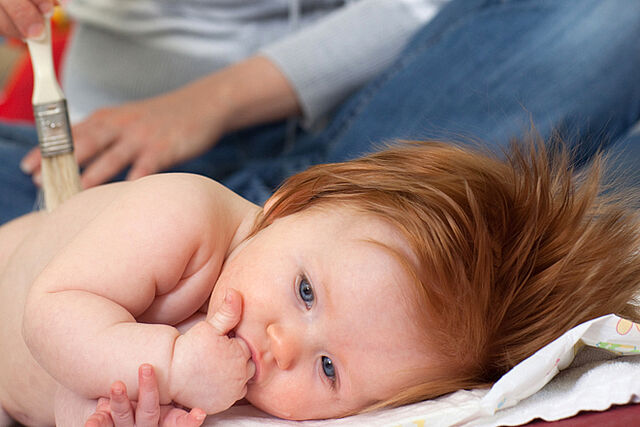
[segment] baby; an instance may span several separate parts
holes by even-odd
[[[94,188],[77,195],[50,214],[34,213],[0,227],[0,402],[8,414],[26,425],[53,425],[56,389],[66,389],[90,399],[108,395],[113,381],[122,380],[131,394],[136,394],[138,365],[149,362],[155,369],[161,401],[218,413],[242,398],[268,413],[288,419],[334,418],[373,408],[414,402],[464,388],[487,386],[519,362],[578,323],[612,312],[640,321],[631,299],[640,286],[640,230],[636,216],[621,203],[599,196],[600,162],[597,158],[589,172],[577,177],[569,168],[566,154],[549,155],[541,143],[513,147],[505,160],[486,152],[442,143],[407,143],[351,162],[317,166],[290,178],[261,209],[207,178],[192,175],[168,174]]]

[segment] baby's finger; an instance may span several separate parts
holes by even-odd
[[[206,417],[206,412],[198,408],[194,408],[188,413],[178,417],[177,422],[177,427],[198,427],[202,425]]]
[[[125,384],[117,380],[111,387],[110,396],[110,403],[111,417],[115,426],[116,427],[133,427],[135,424],[134,413],[127,393]]]
[[[221,336],[229,333],[240,321],[242,314],[242,298],[239,292],[233,289],[228,289],[221,306],[216,311],[212,317],[207,320]]]
[[[251,379],[255,375],[256,371],[256,366],[253,360],[251,359],[249,359],[247,363],[247,381]]]
[[[159,393],[157,379],[152,365],[148,364],[144,364],[139,367],[138,376],[139,385],[138,402],[136,409],[136,422],[138,427],[154,427],[158,426],[160,415]]]
[[[202,410],[198,408],[194,408],[188,413],[183,410],[174,408],[165,411],[161,420],[160,427],[200,427],[206,418],[206,413]]]
[[[108,398],[102,397],[100,398],[99,398],[97,403],[96,412],[101,412],[110,413],[110,401]]]
[[[92,414],[86,422],[84,427],[113,427],[114,425],[110,416],[103,412],[97,412]]]

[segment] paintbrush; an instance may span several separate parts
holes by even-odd
[[[34,87],[32,100],[35,122],[40,150],[42,159],[41,164],[42,184],[46,209],[50,211],[70,197],[81,190],[79,171],[78,165],[73,153],[73,143],[66,100],[55,74],[52,51],[51,22],[51,14],[45,17],[45,29],[40,37],[26,40],[31,58],[34,76]]]

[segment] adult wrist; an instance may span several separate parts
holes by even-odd
[[[301,111],[297,95],[287,79],[280,71],[267,57],[255,56],[226,68],[210,76],[210,89],[207,96],[214,97],[210,104],[222,122],[225,132],[236,130],[251,126],[284,119],[291,116],[299,115]]]

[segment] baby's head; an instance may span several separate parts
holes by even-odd
[[[285,330],[298,328],[306,339],[312,334],[321,334],[323,345],[309,350],[309,360],[317,359],[315,372],[330,378],[334,370],[341,371],[349,390],[323,398],[313,387],[314,379],[301,380],[299,374],[274,388],[260,387],[260,371],[255,386],[249,385],[248,399],[257,406],[285,418],[336,417],[374,407],[404,404],[438,396],[459,389],[489,385],[519,362],[578,323],[612,312],[636,318],[629,301],[640,283],[640,237],[637,223],[621,204],[605,202],[599,195],[599,162],[579,179],[569,168],[566,154],[548,155],[541,143],[514,147],[503,161],[499,155],[443,143],[408,143],[346,163],[316,166],[289,179],[268,201],[251,239],[230,259],[225,279],[231,287],[242,281],[249,262],[274,247],[286,262],[287,252],[313,254],[314,244],[295,246],[310,234],[318,238],[318,257],[331,265],[313,266],[314,255],[289,270],[302,269],[297,279],[282,278],[292,282],[293,294],[306,305],[303,319],[281,328],[271,312],[285,313],[281,298],[266,302],[261,320],[253,323],[251,312],[261,312],[245,294],[247,322],[239,325],[238,334],[247,340],[258,359],[271,358],[284,370],[293,362],[285,350],[294,348]],[[323,324],[332,330],[317,331],[314,310],[329,310],[322,306],[323,291],[333,295],[333,323]],[[276,254],[261,275],[286,271]],[[322,279],[306,277],[307,269],[329,271]],[[327,339],[338,343],[325,354]]]

